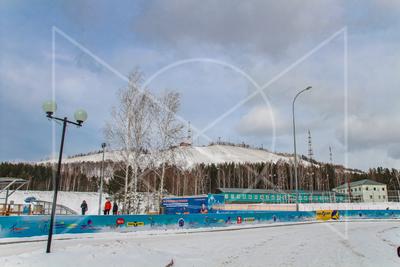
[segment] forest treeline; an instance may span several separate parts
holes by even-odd
[[[2,162],[0,165],[0,177],[7,177],[22,178],[28,180],[28,184],[22,189],[47,191],[52,189],[52,183],[53,177],[57,170],[50,165],[39,165],[23,163],[14,163]],[[93,192],[99,190],[96,182],[97,176],[90,177],[76,169],[76,171],[68,175],[64,171],[63,173],[60,185],[60,190],[67,191],[72,191]]]
[[[228,163],[207,165],[203,164],[198,165],[193,168],[185,170],[172,166],[167,166],[165,170],[164,189],[166,193],[176,195],[193,195],[209,193],[214,193],[218,187],[237,188],[250,188],[284,190],[294,189],[293,172],[293,167],[286,161],[274,163],[263,163],[241,164]],[[311,190],[328,191],[348,180],[353,181],[364,179],[371,179],[386,184],[389,190],[400,190],[399,175],[399,170],[379,167],[370,169],[366,172],[350,172],[339,166],[327,164],[299,166],[299,188],[303,190]],[[98,190],[101,167],[100,163],[87,162],[63,164],[60,190],[67,191],[79,191],[94,192]],[[29,180],[26,190],[52,190],[52,178],[55,170],[51,164],[44,165],[20,163],[12,163],[2,162],[0,166],[0,177],[12,177],[23,178]],[[112,195],[118,195],[123,191],[124,181],[124,171],[118,170],[117,165],[111,162],[106,162],[105,178],[106,182],[105,190]],[[159,189],[161,170],[153,169],[149,170],[141,170],[138,181],[138,191],[145,192],[155,192]]]

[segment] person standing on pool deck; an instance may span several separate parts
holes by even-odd
[[[85,200],[83,200],[83,201],[80,207],[81,207],[82,215],[85,215],[86,211],[87,213],[88,207],[88,206]]]
[[[107,199],[107,201],[105,203],[104,211],[104,215],[109,215],[111,208],[111,203],[109,199]]]
[[[118,207],[117,202],[114,202],[112,210],[113,214],[113,215],[117,215],[118,213]]]

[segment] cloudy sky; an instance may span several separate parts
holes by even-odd
[[[0,2],[0,161],[40,160],[51,155],[53,143],[58,147],[59,139],[52,139],[52,126],[41,111],[42,101],[52,98],[52,36],[55,50],[54,84],[59,116],[72,116],[75,109],[84,108],[89,112],[89,119],[85,126],[79,129],[72,127],[68,129],[65,154],[69,155],[97,150],[103,140],[102,129],[112,106],[116,104],[116,92],[126,85],[125,76],[138,67],[145,73],[147,87],[156,94],[165,90],[176,90],[182,94],[181,116],[191,122],[196,130],[194,144],[205,144],[220,137],[230,142],[243,142],[281,152],[292,152],[291,104],[295,93],[308,86],[313,86],[312,90],[301,95],[296,102],[298,151],[307,155],[307,130],[312,132],[315,159],[329,161],[329,146],[332,146],[334,162],[344,164],[347,156],[349,167],[364,169],[377,166],[400,167],[400,21],[400,3],[396,1],[146,1],[37,1],[33,4],[23,1],[5,1]],[[56,125],[56,138],[61,127]]]

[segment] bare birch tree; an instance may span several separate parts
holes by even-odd
[[[160,177],[159,198],[161,200],[163,196],[166,166],[176,164],[176,153],[179,153],[179,149],[176,148],[182,137],[183,124],[178,121],[176,116],[180,106],[180,95],[176,92],[167,92],[159,98],[158,104],[155,108],[155,130],[156,140],[153,141],[155,145],[154,150],[155,160],[157,161],[161,171]]]
[[[105,136],[109,143],[115,148],[121,159],[121,168],[125,173],[124,198],[123,211],[128,213],[128,198],[129,188],[131,189],[130,193],[133,193],[133,198],[134,212],[137,213],[137,192],[138,178],[140,165],[150,144],[150,130],[152,121],[153,109],[153,104],[147,91],[141,87],[142,79],[142,75],[139,71],[135,71],[129,76],[129,80],[127,88],[123,89],[118,92],[118,106],[112,108],[111,116],[111,120],[106,123],[105,132]]]

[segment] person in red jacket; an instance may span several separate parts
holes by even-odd
[[[107,199],[106,203],[105,201],[104,211],[104,215],[109,215],[110,211],[112,207],[111,203],[109,199]]]

